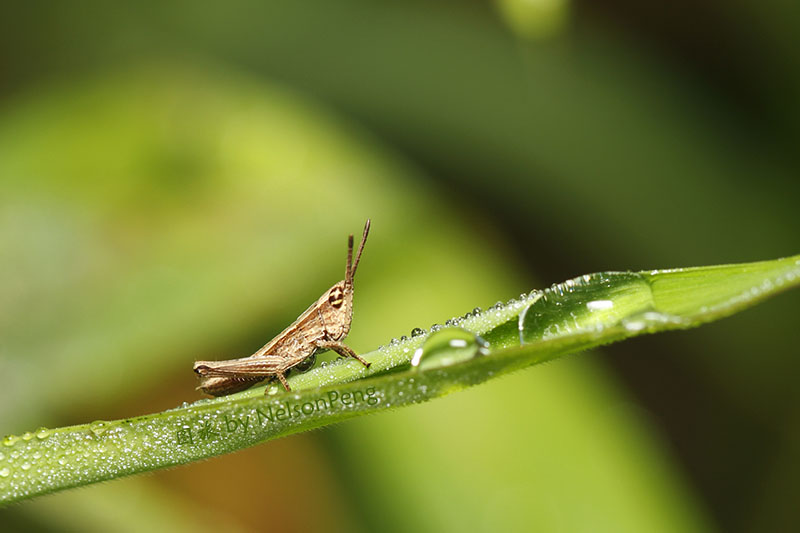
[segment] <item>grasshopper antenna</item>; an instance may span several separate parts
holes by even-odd
[[[348,285],[352,285],[355,273],[361,257],[363,250],[370,228],[371,220],[367,219],[360,244],[355,258],[355,262],[353,262],[353,248],[354,242],[353,235],[350,235],[348,241],[348,254],[347,263],[346,280]]]

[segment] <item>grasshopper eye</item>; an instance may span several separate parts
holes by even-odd
[[[329,297],[329,302],[333,307],[338,309],[343,305],[344,299],[344,291],[339,287],[337,286],[330,290]]]

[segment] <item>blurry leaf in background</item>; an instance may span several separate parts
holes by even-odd
[[[569,10],[569,0],[495,0],[500,13],[510,28],[522,38],[533,39],[542,39],[554,36],[562,32],[566,23]]]
[[[2,426],[10,432],[32,425],[81,421],[86,412],[112,416],[125,403],[127,416],[141,413],[144,404],[168,407],[172,398],[195,399],[189,363],[199,357],[244,355],[281,329],[342,274],[346,233],[357,232],[367,215],[373,217],[373,232],[357,282],[354,327],[348,342],[360,352],[418,326],[463,312],[479,301],[487,305],[529,288],[502,252],[508,247],[486,220],[474,213],[459,213],[436,196],[412,168],[318,108],[288,93],[223,70],[201,71],[164,65],[59,88],[31,101],[7,107],[0,118],[0,177],[3,181],[2,268],[2,357],[4,373],[15,386],[2,390]],[[264,500],[279,516],[271,523],[289,529],[315,523],[313,518],[280,513],[327,496],[313,491],[298,502],[291,481],[361,495],[339,499],[340,514],[329,513],[332,529],[398,525],[433,531],[450,524],[531,525],[547,529],[588,524],[595,530],[704,529],[704,514],[639,413],[608,407],[626,402],[588,357],[540,373],[530,372],[433,404],[340,426],[334,431],[285,440],[250,451],[249,469],[233,456],[155,476],[123,481],[135,490],[183,477],[206,490],[197,498],[213,501],[218,514],[246,528],[264,516],[256,505],[247,516],[235,516],[236,500]],[[37,523],[71,499],[87,498],[85,525],[103,523],[118,504],[113,483],[51,497],[8,511],[19,523]],[[325,441],[333,446],[328,465],[339,475],[326,479],[325,467],[302,468],[302,449],[318,459]],[[208,477],[204,465],[234,465]],[[173,371],[183,388],[175,392],[165,378]],[[142,515],[155,508],[149,499],[139,507]],[[419,512],[406,512],[410,501]]]
[[[662,458],[665,452],[648,426],[646,416],[614,389],[611,380],[593,364],[579,361],[591,354],[522,372],[490,384],[451,395],[442,400],[381,416],[354,420],[332,436],[347,463],[339,466],[354,476],[353,486],[369,525],[395,531],[531,530],[540,531],[697,531],[709,529],[708,523]]]

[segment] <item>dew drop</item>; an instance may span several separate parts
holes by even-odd
[[[292,370],[300,373],[304,373],[308,371],[313,368],[316,362],[316,355],[317,354],[313,353],[307,357],[302,361],[298,364],[293,367]]]
[[[462,328],[442,328],[431,335],[420,348],[415,351],[411,361],[412,367],[421,370],[445,367],[468,360],[481,355],[488,353],[488,344],[485,340]]]
[[[3,467],[5,468],[0,469],[0,477],[5,478],[9,476],[10,474],[10,469],[7,467]]]
[[[523,344],[578,333],[599,332],[611,327],[623,326],[629,331],[636,331],[639,326],[639,322],[631,322],[630,326],[625,326],[624,321],[631,317],[653,309],[654,304],[652,292],[649,282],[640,274],[625,272],[606,272],[583,276],[569,280],[546,289],[538,300],[531,304],[520,314],[519,321],[520,339]]]
[[[420,328],[413,328],[410,333],[412,337],[414,337],[422,335],[426,332]]]
[[[34,434],[31,432],[25,432],[22,436],[21,438],[25,441],[28,441],[34,438]]]
[[[17,443],[20,439],[20,437],[12,434],[13,435],[8,435],[3,438],[3,445],[8,446],[12,446]]]
[[[472,312],[473,315],[477,315],[483,312],[481,307],[475,307]]]
[[[30,469],[31,467],[31,463],[26,461],[27,462],[22,463],[21,465],[21,469],[24,471],[26,471]]]
[[[441,330],[443,326],[442,325],[437,323],[438,324],[433,324],[430,328],[431,333],[437,332],[437,331]]]
[[[42,427],[37,430],[35,434],[38,439],[44,439],[48,437],[51,433],[49,429],[44,427]]]
[[[108,429],[108,422],[100,420],[96,420],[90,424],[90,429],[93,434],[98,437],[104,434]]]

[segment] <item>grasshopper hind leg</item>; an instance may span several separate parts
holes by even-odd
[[[198,389],[212,396],[218,397],[228,395],[248,389],[264,379],[264,378],[249,379],[214,376],[210,376],[203,379]]]
[[[280,372],[276,374],[277,379],[279,380],[287,392],[291,391],[285,376],[284,375],[284,374]],[[265,393],[266,395],[266,390]]]

